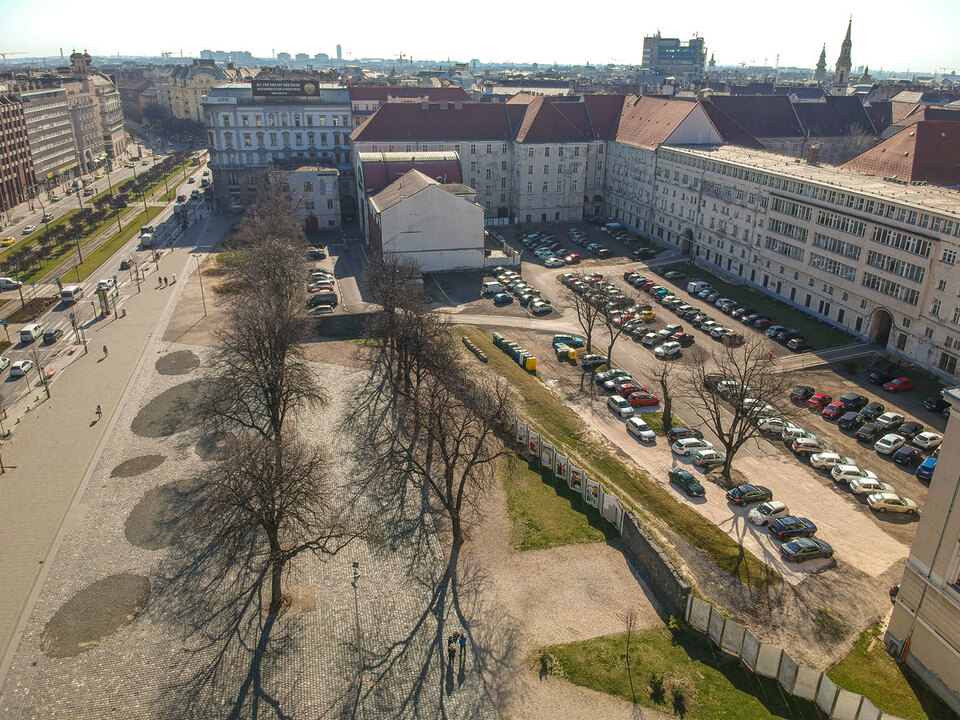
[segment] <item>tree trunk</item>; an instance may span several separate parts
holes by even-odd
[[[731,478],[731,473],[732,461],[733,453],[727,451],[723,467],[722,468],[722,476],[728,480],[732,479]]]
[[[269,533],[271,573],[271,592],[269,610],[269,615],[276,615],[280,612],[283,603],[282,584],[282,577],[283,565],[282,554],[278,538],[275,532]]]
[[[672,426],[672,401],[668,395],[664,394],[662,406],[662,421],[664,432],[665,434],[669,432]]]
[[[464,539],[461,519],[458,512],[451,513],[452,545],[454,550],[457,551],[464,544]]]

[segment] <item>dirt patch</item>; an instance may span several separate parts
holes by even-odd
[[[146,404],[136,416],[131,426],[132,432],[141,437],[152,438],[167,437],[194,427],[198,421],[194,412],[195,403],[200,394],[202,385],[201,381],[191,381],[173,387],[165,391]]]
[[[319,340],[302,345],[306,359],[313,362],[320,362],[354,368],[363,368],[366,364],[358,357],[363,349],[358,341],[330,340]]]
[[[146,455],[140,456],[127,460],[113,468],[111,472],[111,477],[124,478],[132,477],[138,475],[151,471],[163,463],[166,459],[166,455]]]
[[[128,515],[125,525],[125,536],[130,543],[138,547],[149,550],[159,550],[174,544],[191,521],[202,502],[201,486],[198,481],[191,479],[166,484],[148,491]]]
[[[178,375],[187,374],[200,367],[200,359],[194,352],[187,350],[173,352],[163,356],[157,361],[155,366],[158,373],[162,375]]]
[[[150,598],[150,581],[146,577],[126,573],[106,577],[81,590],[63,605],[46,624],[40,638],[40,649],[49,657],[57,658],[74,657],[101,644],[125,626],[131,623],[144,608]]]

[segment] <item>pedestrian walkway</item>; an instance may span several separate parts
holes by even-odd
[[[0,667],[0,678],[4,674],[10,648],[16,645],[15,629],[29,605],[68,512],[80,512],[79,508],[70,506],[113,431],[112,424],[116,411],[122,405],[132,377],[158,339],[157,330],[173,310],[182,282],[169,288],[156,289],[148,283],[126,300],[126,316],[95,322],[86,329],[90,350],[54,376],[48,401],[40,389],[23,400],[32,406],[14,427],[12,438],[1,449],[7,472],[0,476],[0,601],[0,650],[5,660]],[[196,264],[189,255],[215,242],[230,225],[225,218],[210,219],[190,229],[163,262],[163,270],[186,280]],[[105,344],[110,348],[106,358],[98,350]],[[96,406],[102,406],[103,418],[96,417]],[[19,408],[15,407],[7,415],[19,415]]]

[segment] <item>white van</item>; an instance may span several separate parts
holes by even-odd
[[[22,344],[27,344],[31,343],[43,334],[42,328],[39,324],[33,323],[22,328],[20,332],[20,340]]]
[[[483,282],[481,289],[481,295],[493,295],[504,291],[503,286],[498,282],[493,281]]]
[[[73,303],[79,301],[83,296],[83,288],[77,284],[72,286],[64,287],[61,291],[61,300],[66,303]]]
[[[702,281],[690,281],[687,286],[687,292],[691,294],[697,294],[702,291],[710,287],[709,283]]]

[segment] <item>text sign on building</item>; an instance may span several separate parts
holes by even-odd
[[[318,87],[315,81],[306,80],[252,79],[252,95],[260,97],[290,97],[313,96],[317,95]]]

